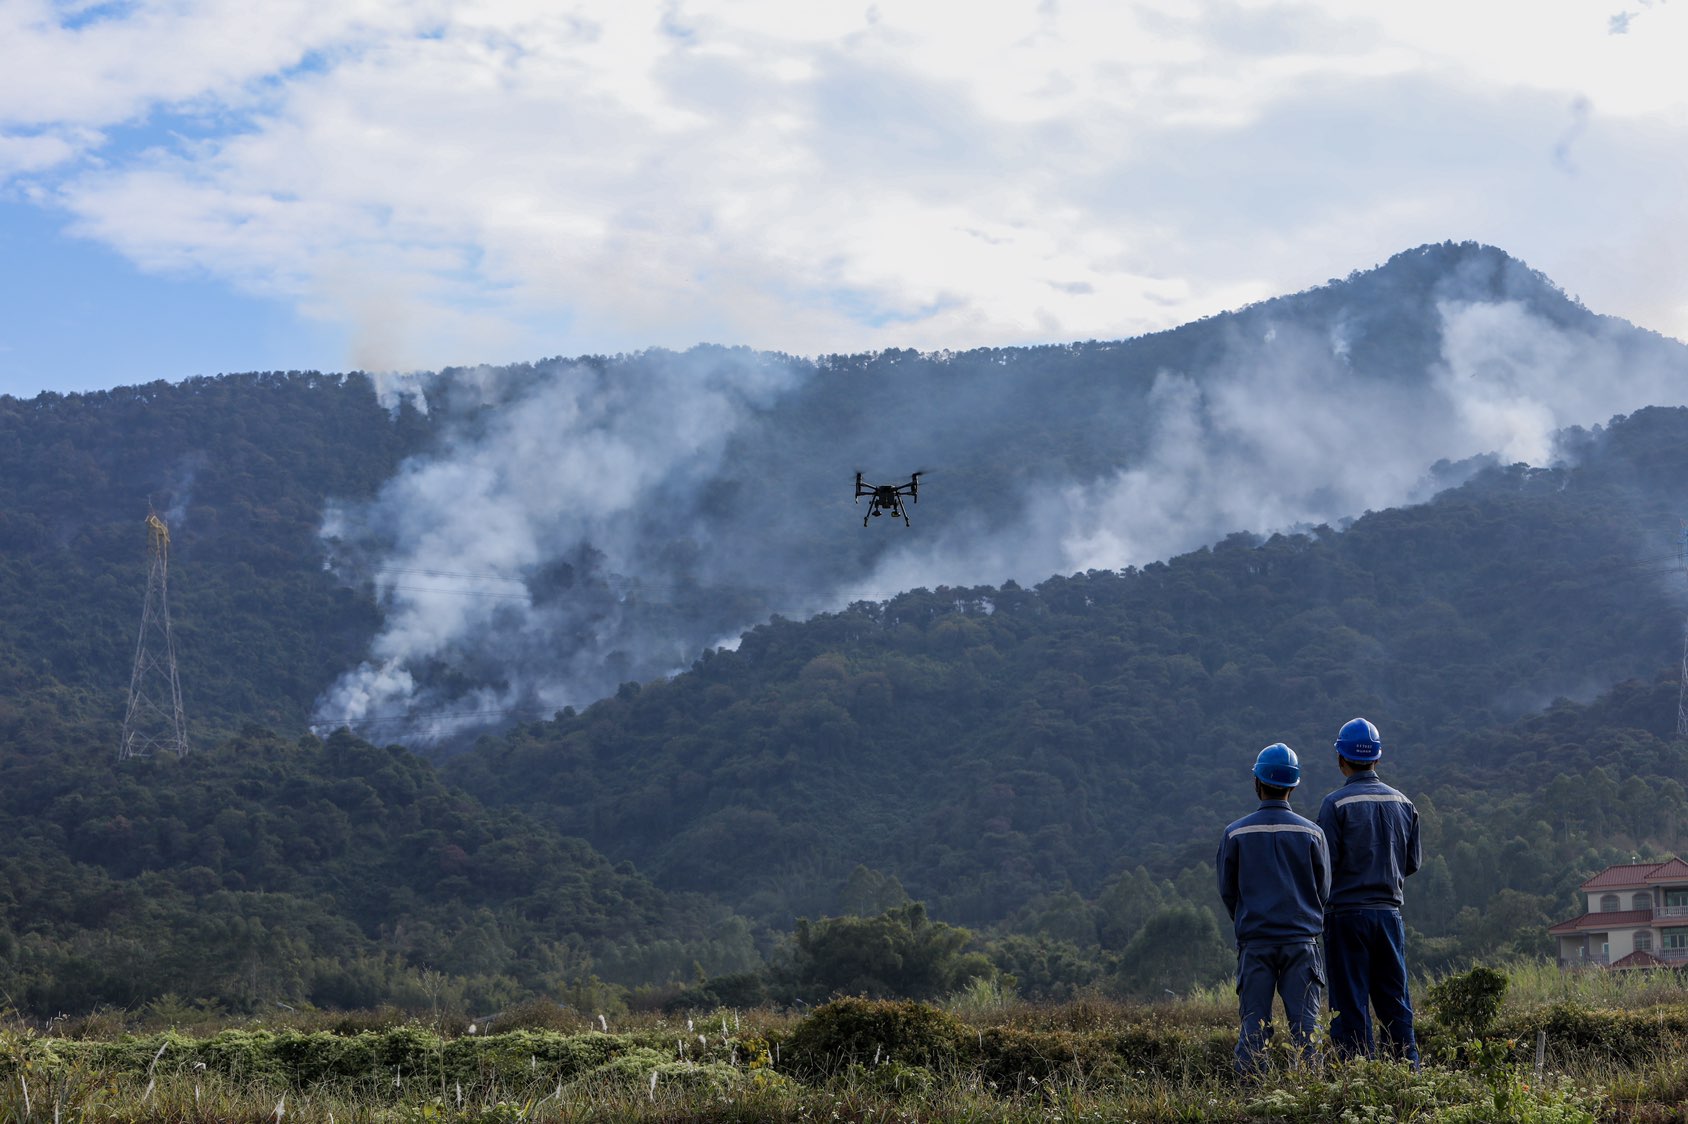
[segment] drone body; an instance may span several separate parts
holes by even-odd
[[[856,476],[856,503],[864,496],[871,498],[868,515],[864,516],[864,527],[868,525],[869,518],[876,517],[888,512],[894,517],[901,516],[907,526],[911,525],[903,500],[906,496],[911,502],[918,502],[918,493],[920,472],[913,473],[908,483],[899,485],[872,485],[864,483],[862,474],[858,472]]]

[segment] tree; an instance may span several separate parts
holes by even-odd
[[[908,904],[910,899],[897,877],[874,870],[863,864],[858,864],[851,873],[841,894],[840,913],[848,916],[871,917]]]
[[[795,935],[796,951],[792,980],[800,991],[821,998],[841,994],[918,999],[931,999],[955,992],[974,979],[991,975],[994,970],[982,954],[963,952],[973,939],[971,931],[929,919],[923,903],[915,902],[870,918],[848,917],[798,921]]]
[[[1232,960],[1211,910],[1180,903],[1160,909],[1152,915],[1124,949],[1115,985],[1127,996],[1147,999],[1160,998],[1168,992],[1180,995],[1223,978]]]

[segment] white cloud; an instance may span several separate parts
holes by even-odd
[[[48,133],[37,135],[9,136],[0,133],[0,182],[9,176],[47,170],[69,159],[79,148],[76,137]]]
[[[811,353],[895,345],[933,348],[1135,334],[1324,280],[1418,242],[1475,236],[1521,255],[1598,306],[1688,336],[1688,281],[1656,261],[1657,231],[1681,229],[1685,92],[1677,77],[1688,8],[1657,4],[1616,37],[1592,8],[1531,4],[1300,5],[1258,2],[885,4],[740,2],[543,4],[530,0],[436,0],[423,4],[149,2],[68,30],[44,0],[0,2],[0,34],[21,66],[0,75],[0,176],[70,211],[77,231],[112,245],[146,268],[213,275],[349,329],[355,365],[433,366],[713,340]],[[193,120],[192,138],[157,135],[158,113]]]
[[[297,65],[309,54],[422,29],[443,10],[443,5],[354,0],[325,5],[307,0],[269,0],[257,5],[230,0],[176,0],[172,2],[138,2],[77,13],[47,0],[9,0],[0,6],[0,41],[6,42],[6,66],[0,69],[0,125],[71,123],[114,125],[132,121],[159,105],[206,109],[239,108],[250,100],[249,84],[274,79]]]

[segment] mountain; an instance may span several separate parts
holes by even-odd
[[[187,711],[210,732],[233,732],[252,720],[296,731],[304,720],[449,752],[500,721],[546,717],[682,668],[776,614],[795,619],[919,587],[1040,582],[1051,574],[1147,565],[1241,532],[1297,531],[1424,499],[1464,478],[1488,457],[1550,465],[1558,431],[1685,398],[1688,348],[1580,307],[1539,275],[1494,248],[1452,243],[1421,247],[1330,285],[1135,340],[933,354],[898,351],[810,360],[717,347],[373,378],[296,372],[194,379],[91,394],[0,400],[0,559],[11,596],[0,607],[0,675],[36,690],[77,692],[77,711],[120,715],[144,575],[142,518],[150,500],[171,522],[173,595]],[[851,499],[854,472],[891,482],[927,469],[912,528],[871,519]]]
[[[367,499],[336,499],[325,529],[335,572],[381,601],[384,622],[366,654],[324,693],[316,718],[446,747],[497,715],[544,717],[681,668],[776,613],[794,619],[918,587],[1040,582],[1051,574],[1147,565],[1241,532],[1301,530],[1424,499],[1466,477],[1484,457],[1550,465],[1556,432],[1648,406],[1688,402],[1688,347],[1584,310],[1537,274],[1491,247],[1447,244],[1421,248],[1324,287],[1136,340],[930,354],[901,351],[806,360],[721,347],[423,376],[389,387],[387,401],[424,408],[436,438]],[[926,470],[909,528],[852,503],[854,472],[876,483],[902,481]]]

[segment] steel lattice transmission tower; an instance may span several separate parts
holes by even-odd
[[[168,598],[168,580],[170,535],[166,523],[150,511],[147,519],[148,535],[149,574],[119,753],[120,759],[148,756],[160,748],[183,756],[189,749],[172,635]]]

